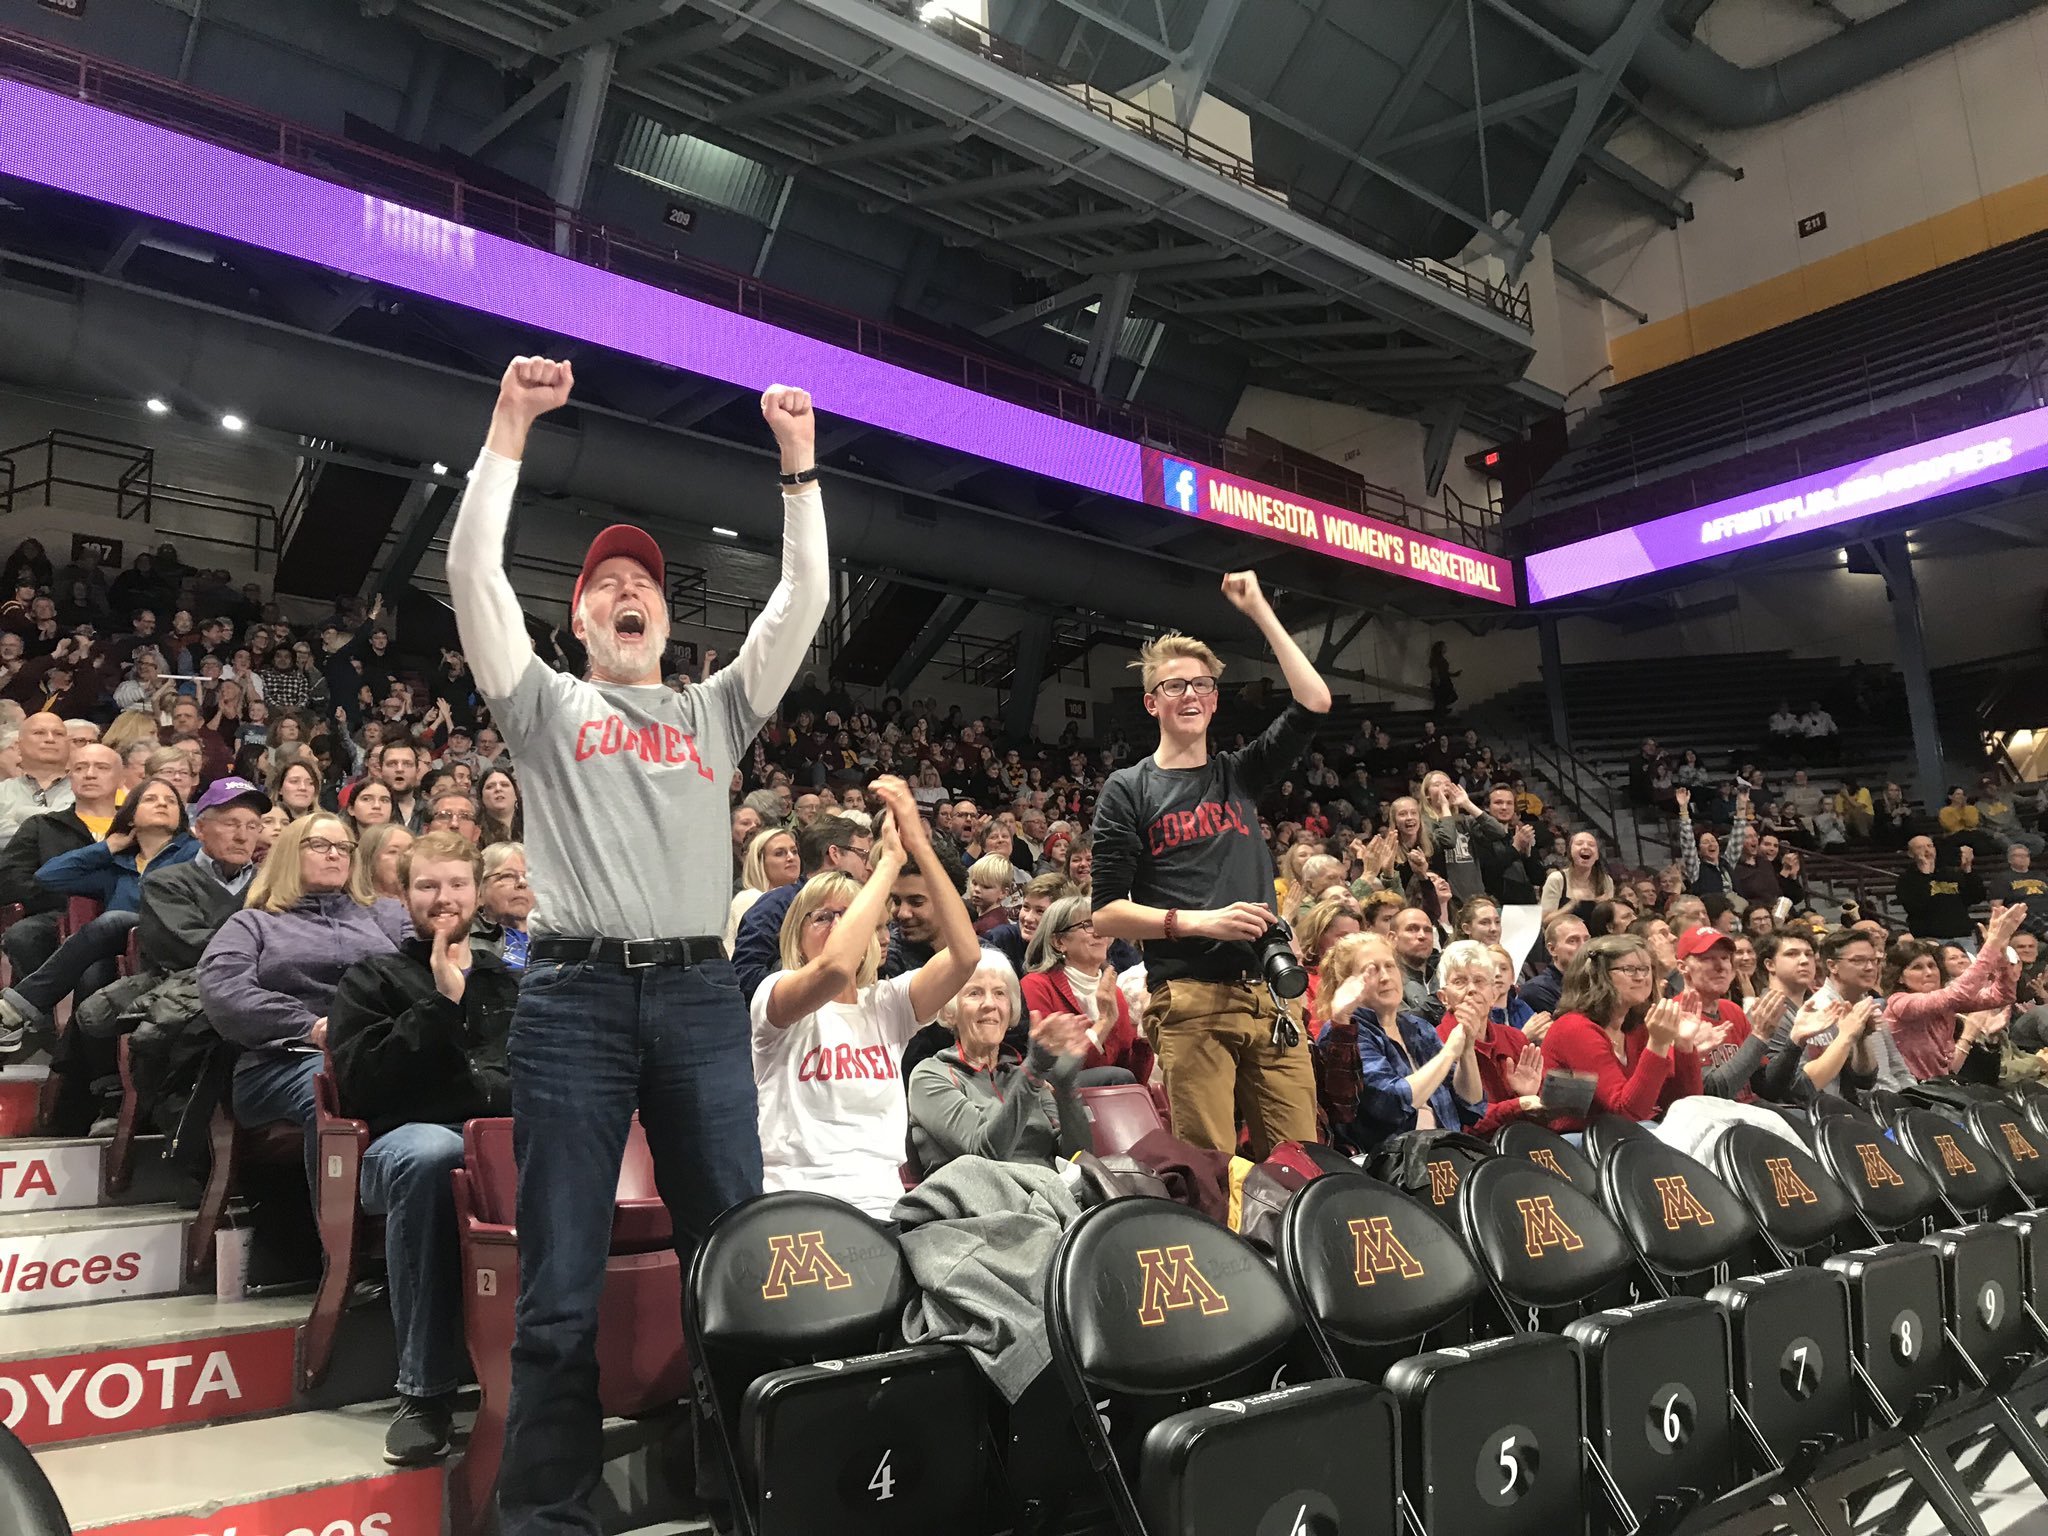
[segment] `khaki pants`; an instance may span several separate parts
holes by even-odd
[[[1252,983],[1177,979],[1153,987],[1143,1026],[1164,1073],[1174,1136],[1195,1146],[1228,1153],[1236,1151],[1238,1118],[1249,1127],[1252,1160],[1263,1160],[1280,1142],[1315,1140],[1315,1084],[1305,1024],[1297,1017],[1304,1043],[1281,1049],[1273,1045],[1274,1004],[1265,986]]]

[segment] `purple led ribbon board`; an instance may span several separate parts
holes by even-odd
[[[905,436],[1136,502],[1148,502],[1141,445],[534,248],[19,82],[0,80],[0,173],[409,291],[754,390],[785,381],[810,388],[820,410]],[[1423,538],[1451,564],[1465,559],[1496,573],[1484,596],[1502,602],[1504,563],[1461,546]],[[1461,582],[1403,568],[1392,573],[1462,589]],[[1258,525],[1244,525],[1245,533],[1288,541]]]
[[[1134,443],[502,238],[17,82],[0,80],[0,173],[553,332],[758,391],[778,382],[803,384],[822,411],[1133,501],[1142,500],[1140,448]]]
[[[1911,506],[1963,489],[1991,484],[2048,467],[2048,408],[2041,408],[1893,451],[1863,461],[1530,555],[1524,563],[1530,603],[1548,601]]]

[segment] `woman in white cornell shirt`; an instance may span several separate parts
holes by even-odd
[[[928,881],[941,947],[915,972],[877,981],[891,885],[910,863],[928,871],[939,867],[909,788],[898,778],[884,776],[872,786],[887,812],[864,885],[837,871],[815,875],[800,890],[780,928],[782,969],[762,981],[751,1002],[753,1055],[766,1190],[801,1188],[840,1198],[883,1219],[903,1193],[898,1169],[907,1154],[908,1115],[899,1062],[907,1040],[957,992],[977,963],[978,944],[965,904],[946,879]]]

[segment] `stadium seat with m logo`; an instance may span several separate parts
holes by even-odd
[[[903,1311],[915,1288],[896,1233],[843,1201],[788,1190],[756,1197],[723,1212],[695,1251],[685,1304],[698,1405],[714,1427],[734,1491],[734,1513],[742,1536],[972,1536],[986,1529],[990,1452],[989,1402],[984,1379],[966,1351],[947,1345],[899,1347]]]
[[[1288,1362],[1298,1357],[1302,1322],[1283,1284],[1252,1245],[1182,1205],[1131,1197],[1089,1210],[1063,1235],[1047,1282],[1047,1315],[1054,1358],[1123,1536],[1236,1536],[1265,1531],[1393,1531],[1399,1522],[1399,1434],[1390,1397],[1376,1385],[1333,1377],[1279,1385]],[[1341,1175],[1309,1183],[1302,1195],[1334,1182],[1366,1182]]]

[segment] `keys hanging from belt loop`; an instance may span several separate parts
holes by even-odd
[[[1301,1043],[1301,1033],[1291,1014],[1288,1004],[1268,983],[1267,989],[1274,1002],[1276,1013],[1271,1039],[1272,1046],[1279,1049],[1293,1048]]]

